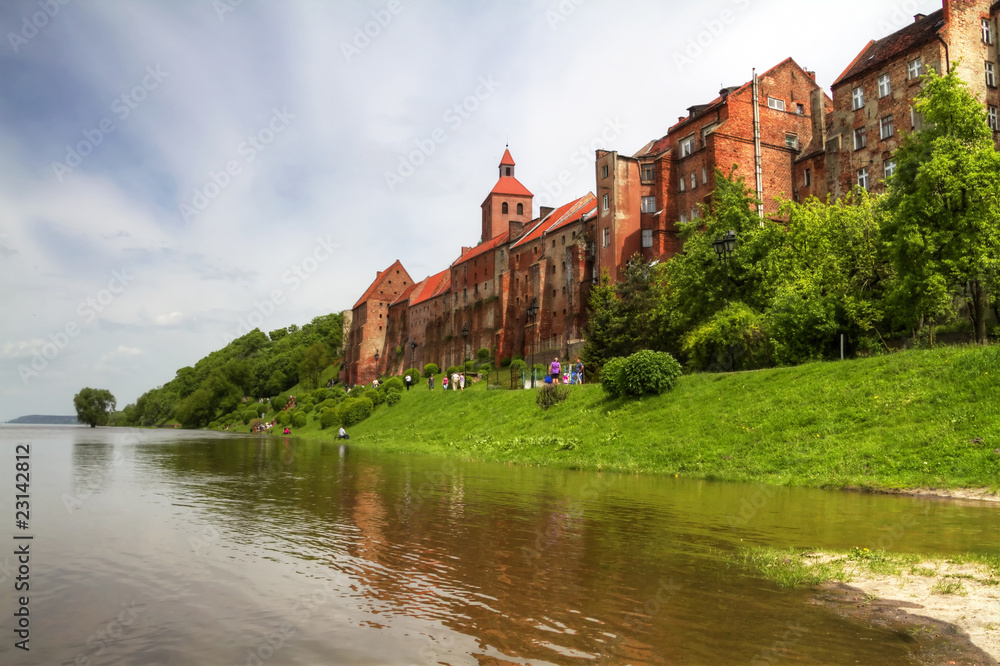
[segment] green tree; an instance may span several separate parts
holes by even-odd
[[[320,342],[316,342],[306,349],[298,366],[298,372],[303,384],[306,388],[313,389],[318,386],[320,375],[330,362],[326,346]]]
[[[93,428],[99,425],[106,425],[116,407],[116,400],[109,390],[102,389],[85,388],[75,395],[73,400],[77,415],[77,419]]]
[[[900,316],[914,328],[922,318],[931,322],[954,313],[953,302],[955,295],[965,300],[978,342],[985,342],[990,290],[995,292],[1000,246],[1000,155],[996,151],[984,108],[959,77],[957,63],[945,77],[929,70],[913,108],[925,118],[925,129],[905,137],[895,156],[897,169],[890,181],[885,204],[887,215],[885,237],[897,278],[891,300]]]

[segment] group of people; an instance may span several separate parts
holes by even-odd
[[[575,364],[567,368],[569,371],[565,372],[557,356],[550,365],[548,374],[545,378],[545,384],[583,384],[584,366],[582,360],[578,357]]]
[[[452,373],[450,380],[447,374],[442,379],[442,387],[446,392],[450,388],[457,391],[460,390],[464,391],[466,384],[466,377],[465,373]],[[433,390],[435,386],[434,377],[432,374],[428,379],[427,385],[429,390]]]

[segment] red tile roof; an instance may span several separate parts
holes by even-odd
[[[510,176],[502,176],[497,183],[491,192],[493,194],[524,196],[532,197],[533,195],[530,191],[515,178]]]
[[[461,256],[451,265],[453,267],[466,262],[474,258],[494,249],[500,245],[506,243],[509,238],[509,231],[496,237],[486,242],[480,244],[463,252]]]
[[[596,209],[596,198],[592,193],[588,194],[555,210],[547,216],[540,220],[514,243],[512,249],[537,239],[556,229],[578,220],[591,211]]]
[[[501,166],[516,166],[514,161],[508,149],[506,149],[500,165]]]
[[[429,277],[417,285],[410,297],[410,307],[420,304],[446,291],[450,284],[450,269],[445,269],[444,271]]]
[[[837,86],[903,55],[916,48],[936,39],[944,23],[943,9],[932,13],[900,30],[879,40],[870,42],[833,84],[833,88]]]
[[[384,271],[378,271],[376,279],[371,284],[359,300],[353,307],[352,309],[356,309],[363,304],[370,298],[381,281],[382,277],[398,267],[403,273],[407,273],[398,259],[388,268]]]

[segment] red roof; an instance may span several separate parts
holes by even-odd
[[[506,149],[500,165],[501,166],[515,166],[515,163],[510,153],[509,149]]]
[[[512,249],[537,239],[556,229],[581,219],[585,215],[596,208],[596,198],[591,192],[584,196],[555,210],[547,216],[539,221],[512,246]]]
[[[511,176],[502,176],[497,183],[491,192],[491,194],[522,196],[533,197],[533,194],[515,178]]]
[[[410,297],[410,307],[420,304],[440,294],[450,286],[450,269],[447,269],[435,275],[429,277],[417,285]]]
[[[376,279],[375,279],[352,309],[357,308],[366,302],[372,295],[382,279],[383,275],[390,274],[392,270],[397,268],[409,277],[399,260],[397,260],[388,268],[384,271],[378,271]]]
[[[406,302],[409,298],[411,294],[418,285],[411,284],[390,304],[390,307]]]
[[[936,39],[938,33],[944,24],[943,8],[882,39],[870,42],[833,84],[834,87],[901,56],[914,49]]]
[[[463,252],[461,256],[451,265],[453,267],[466,262],[474,258],[494,249],[500,245],[507,242],[510,233],[508,232],[495,237],[486,242],[480,244]]]

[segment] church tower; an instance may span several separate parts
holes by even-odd
[[[499,167],[499,180],[482,205],[482,242],[486,242],[509,231],[511,221],[519,222],[525,225],[532,220],[532,210],[533,194],[515,178],[515,163],[508,149],[504,154]]]

